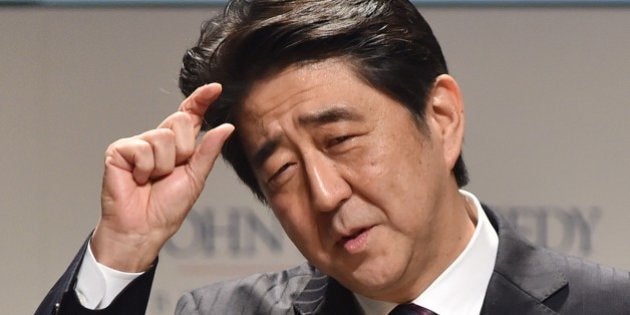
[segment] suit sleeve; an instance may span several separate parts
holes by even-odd
[[[90,310],[83,307],[80,303],[74,289],[79,268],[87,249],[88,238],[72,261],[70,265],[61,277],[52,288],[41,303],[35,313],[37,315],[89,314],[145,314],[154,275],[157,264],[157,260],[152,268],[131,282],[113,301],[107,308],[99,310]]]

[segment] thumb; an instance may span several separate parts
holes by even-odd
[[[221,151],[222,147],[235,128],[232,124],[226,123],[209,130],[202,138],[189,161],[189,166],[193,173],[195,178],[201,181],[205,181]]]

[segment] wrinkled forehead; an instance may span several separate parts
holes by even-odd
[[[330,82],[341,80],[340,74],[343,74],[354,79],[359,79],[368,84],[362,77],[357,69],[357,61],[350,56],[338,56],[321,59],[296,61],[280,67],[271,67],[252,79],[247,89],[242,95],[240,104],[237,109],[237,116],[258,110],[251,105],[259,106],[256,101],[263,95],[259,92],[264,87],[270,85],[270,82],[288,82],[280,80],[291,74],[293,80],[289,82],[293,85],[307,85],[312,84],[314,76]],[[286,85],[284,86],[279,86],[277,92],[283,93],[286,92]],[[249,108],[243,108],[249,105]]]
[[[353,64],[346,59],[337,58],[314,62],[296,63],[254,82],[242,99],[241,103],[235,113],[235,123],[240,129],[263,128],[270,118],[277,118],[284,115],[295,114],[301,106],[316,99],[324,104],[332,101],[338,92],[334,91],[335,85],[357,80],[358,77],[353,69]]]

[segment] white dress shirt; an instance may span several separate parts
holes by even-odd
[[[123,289],[136,278],[144,273],[132,273],[122,272],[108,267],[97,262],[92,252],[90,245],[88,243],[88,248],[83,258],[82,264],[77,275],[77,283],[75,287],[75,291],[80,302],[85,307],[93,310],[106,308]]]
[[[479,314],[481,309],[487,288],[495,263],[498,244],[498,236],[482,208],[478,199],[473,194],[460,189],[461,194],[472,204],[477,212],[477,224],[472,237],[464,250],[454,261],[413,303],[420,305],[440,315],[456,315]],[[75,291],[82,305],[90,309],[105,309],[121,291],[132,281],[143,273],[128,273],[117,271],[99,263],[95,259],[89,245],[77,276]],[[397,304],[368,299],[356,294],[358,300],[366,315],[379,315],[388,314]]]
[[[498,245],[498,236],[482,208],[478,199],[473,194],[460,189],[461,194],[473,205],[477,213],[477,222],[474,233],[466,247],[447,269],[423,292],[412,302],[441,315],[459,315],[480,314],[482,305],[495,264]],[[388,314],[397,304],[374,300],[355,294],[366,315],[379,315]]]

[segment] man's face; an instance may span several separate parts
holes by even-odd
[[[438,210],[444,207],[446,186],[453,185],[449,167],[445,161],[442,142],[432,135],[441,133],[431,110],[427,111],[426,126],[422,126],[404,106],[358,79],[342,60],[329,60],[301,67],[293,66],[280,73],[255,85],[244,102],[237,124],[249,160],[266,199],[288,235],[308,261],[355,292],[372,297],[395,296],[409,286],[422,272],[426,272],[440,253],[441,231],[448,223]]]

